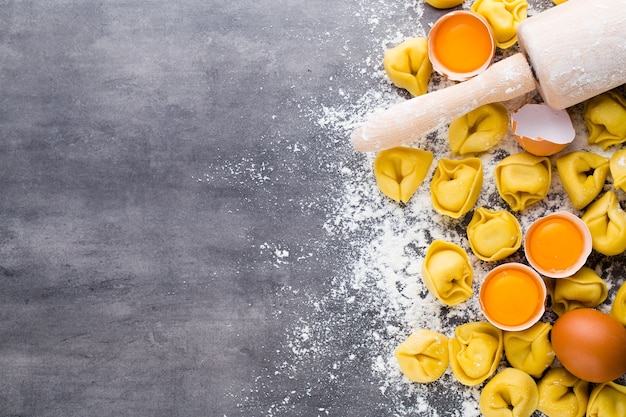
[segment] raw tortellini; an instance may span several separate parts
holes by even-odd
[[[440,213],[456,219],[470,211],[473,207],[478,199],[482,188],[483,178],[483,172],[482,163],[479,158],[470,158],[461,160],[440,159],[431,183],[431,197],[433,205],[436,211]]]
[[[446,9],[455,7],[463,3],[464,0],[425,0],[425,2],[434,7],[440,9]]]
[[[621,286],[617,292],[614,300],[611,307],[610,314],[623,324],[626,327],[626,282],[621,285]]]
[[[495,372],[501,360],[503,351],[503,338],[502,331],[488,322],[469,322],[458,326],[455,330],[455,338],[449,339],[450,365],[454,375],[463,385],[474,386],[483,382]]]
[[[493,30],[496,42],[496,46],[502,49],[509,48],[517,42],[517,27],[527,16],[528,2],[525,0],[477,0],[471,5],[471,10],[483,16],[489,23]]]
[[[448,132],[450,148],[454,152],[460,154],[483,152],[498,144],[505,135],[508,129],[509,119],[508,112],[502,104],[494,103],[482,106],[454,120],[450,123]]]
[[[377,184],[380,190],[387,196],[398,202],[407,203],[411,197],[423,181],[432,163],[434,156],[432,152],[406,147],[397,147],[377,153],[374,163],[374,171]]]
[[[427,288],[434,296],[447,305],[456,305],[468,299],[473,293],[472,285],[473,279],[473,271],[467,253],[459,246],[453,243],[440,240],[434,240],[427,250],[422,268],[422,277]]]
[[[552,301],[551,309],[559,316],[570,310],[578,308],[593,308],[605,301],[608,295],[607,285],[604,281],[593,269],[584,266],[572,276],[565,278],[553,279],[549,281],[548,286]]]
[[[583,151],[575,151],[556,158],[556,166],[564,188],[568,195],[575,209],[581,210],[593,201],[601,193],[609,171],[609,162],[606,158],[591,152]],[[624,177],[626,181],[626,171]]]
[[[592,98],[588,100],[584,103],[583,117],[589,131],[588,143],[592,144],[599,144],[605,149],[613,145],[620,144],[626,142],[626,99],[614,91],[608,91]]]
[[[509,155],[497,164],[494,171],[497,189],[501,197],[505,200],[513,211],[521,211],[530,205],[542,200],[547,194],[549,190],[551,182],[551,164],[549,158],[545,157],[536,156],[526,152]]]
[[[573,375],[563,367],[556,367],[550,369],[537,384],[539,396],[538,410],[549,417],[583,417],[586,412],[588,401],[588,382],[584,381]]]
[[[467,233],[469,244],[474,254],[480,259],[486,261],[495,261],[500,260],[512,254],[520,248],[522,240],[522,234],[521,227],[517,219],[510,212],[503,210],[492,211],[483,207],[478,207],[475,211],[473,216],[467,227]]]
[[[610,171],[613,178],[613,184],[616,189],[621,189],[622,191],[626,191],[626,149],[622,149],[617,151],[611,156],[610,161]]]
[[[404,41],[395,47],[385,51],[383,59],[383,63],[386,73],[393,84],[400,88],[406,89],[414,96],[426,94],[429,81],[433,68],[428,56],[428,43],[426,37],[415,37]]]
[[[537,386],[533,378],[523,371],[513,368],[505,368],[493,377],[483,388],[480,396],[479,405],[481,413],[485,417],[530,417],[536,409],[539,399],[539,394]]]
[[[539,378],[543,373],[552,363],[555,357],[549,337],[552,326],[550,323],[543,322],[539,322],[527,329],[522,331],[504,331],[504,350],[507,360],[512,367],[521,370],[534,377]]]
[[[589,399],[586,417],[623,417],[626,413],[626,386],[620,385],[614,382],[609,382],[595,386],[592,390]]]
[[[409,379],[414,382],[426,383],[435,381],[444,373],[448,366],[449,361],[448,338],[441,333],[426,329],[419,329],[413,333],[402,343],[397,347],[394,354],[404,375]]]
[[[610,190],[589,206],[581,218],[587,225],[590,231],[592,238],[592,245],[593,249],[602,254],[609,256],[620,254],[626,250],[626,213],[621,208],[615,192]]]

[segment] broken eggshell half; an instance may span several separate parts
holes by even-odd
[[[526,151],[537,156],[549,156],[555,154],[564,149],[575,139],[575,131],[570,117],[566,110],[557,110],[553,109],[546,104],[527,104],[511,115],[512,132],[519,143]]]

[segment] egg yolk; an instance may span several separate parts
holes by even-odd
[[[538,285],[532,277],[523,271],[515,270],[503,270],[486,281],[482,290],[482,301],[484,309],[494,321],[507,326],[515,326],[523,324],[532,318],[539,310],[542,304],[541,295],[542,293]]]
[[[546,270],[557,272],[565,270],[573,265],[577,262],[584,250],[584,241],[583,237],[576,227],[568,220],[560,218],[547,220],[536,227],[528,241],[529,243],[530,255],[535,263]]]
[[[442,65],[452,71],[461,73],[470,72],[476,70],[491,59],[493,48],[493,41],[488,30],[482,22],[472,16],[464,15],[452,16],[448,19],[442,22],[434,39],[433,48],[433,52]]]

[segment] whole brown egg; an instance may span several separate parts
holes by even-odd
[[[581,308],[566,312],[556,320],[552,328],[551,337],[552,346],[557,358],[566,369],[574,375],[583,380],[595,383],[601,383],[615,380],[626,372],[626,328],[613,317],[598,310],[589,308]]]

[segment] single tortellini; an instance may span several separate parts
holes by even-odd
[[[504,350],[506,358],[510,365],[515,368],[523,371],[538,379],[543,373],[554,361],[555,355],[549,338],[552,325],[546,322],[538,322],[526,330],[520,331],[504,331]]]
[[[503,338],[502,331],[488,322],[469,322],[458,326],[455,330],[455,337],[449,339],[450,367],[458,381],[467,386],[474,386],[483,382],[495,372],[501,360],[503,351]]]
[[[472,285],[473,279],[473,270],[469,261],[469,257],[463,248],[453,243],[440,240],[436,240],[431,243],[426,253],[422,267],[422,277],[425,284],[429,291],[437,298],[444,303],[451,306],[456,305],[468,299],[473,293]]]
[[[434,158],[433,152],[406,147],[396,147],[390,149],[384,150],[378,153],[374,161],[374,172],[377,184],[380,190],[387,196],[398,202],[407,203],[411,197],[421,184],[426,176]]]
[[[394,353],[403,374],[410,380],[414,382],[426,383],[435,381],[442,376],[448,366],[449,360],[448,338],[444,335],[436,331],[425,329],[419,329],[411,334],[406,340],[397,347]]]
[[[626,282],[621,285],[621,286],[617,292],[614,300],[611,306],[610,314],[623,324],[626,327]]]
[[[562,367],[554,367],[549,370],[541,379],[537,384],[539,396],[539,400],[537,409],[544,414],[550,417],[583,417],[586,413],[589,395],[588,390],[589,383],[578,378]]]
[[[428,43],[426,37],[416,37],[405,40],[395,47],[385,51],[383,59],[383,66],[389,78],[393,84],[408,91],[414,96],[418,96],[426,93],[430,77],[433,71],[433,68],[428,56]]]
[[[586,416],[589,417],[621,417],[626,416],[626,386],[620,385],[614,382],[609,382],[595,386],[590,393]]]
[[[467,234],[470,247],[475,255],[480,259],[486,261],[495,261],[500,260],[514,253],[520,248],[522,241],[522,232],[521,227],[517,219],[510,212],[503,210],[490,210],[483,207],[478,207],[475,211],[473,216],[467,227]]]
[[[564,187],[575,209],[581,210],[593,201],[601,193],[609,171],[609,162],[607,158],[591,152],[585,151],[574,151],[556,158],[556,166]]]
[[[447,9],[455,7],[463,3],[465,1],[463,0],[425,0],[426,3],[436,8],[441,9]]]
[[[592,98],[584,102],[583,117],[589,131],[588,144],[600,144],[604,150],[608,147],[626,142],[626,99],[614,91],[608,91]]]
[[[450,123],[448,132],[450,148],[454,152],[459,154],[476,153],[483,152],[498,144],[506,134],[508,130],[509,120],[509,116],[505,107],[501,104],[497,103],[482,106],[454,120]]]
[[[563,3],[567,1],[568,0],[552,0],[555,5],[558,5]]]
[[[626,191],[626,149],[620,149],[613,154],[610,159],[610,171],[613,178],[613,184],[616,189],[621,189],[622,191]]]
[[[528,3],[526,0],[477,0],[471,5],[471,10],[483,16],[489,23],[494,33],[497,48],[505,49],[511,47],[517,42],[517,26],[527,17]]]
[[[436,211],[447,216],[457,219],[471,210],[474,206],[481,192],[483,180],[483,169],[481,160],[477,157],[460,160],[440,159],[431,183],[431,197],[433,205]]]
[[[505,368],[497,374],[484,386],[480,395],[479,404],[480,411],[484,417],[530,417],[536,409],[539,399],[539,395],[537,385],[532,377],[523,371],[513,368]]]
[[[610,190],[589,206],[581,218],[585,222],[589,229],[592,237],[592,245],[593,249],[602,254],[609,256],[620,254],[626,250],[626,213],[621,208],[617,197],[614,191]]]
[[[602,278],[591,268],[584,266],[573,275],[569,277],[550,280],[547,287],[552,300],[552,304],[551,309],[559,316],[568,311],[578,308],[593,308],[599,305],[606,300],[608,293],[606,284]]]
[[[496,165],[494,172],[498,191],[500,195],[513,211],[522,211],[530,205],[540,201],[546,196],[549,190],[551,182],[551,164],[549,158],[545,157],[536,156],[526,152],[516,153],[505,158]]]

